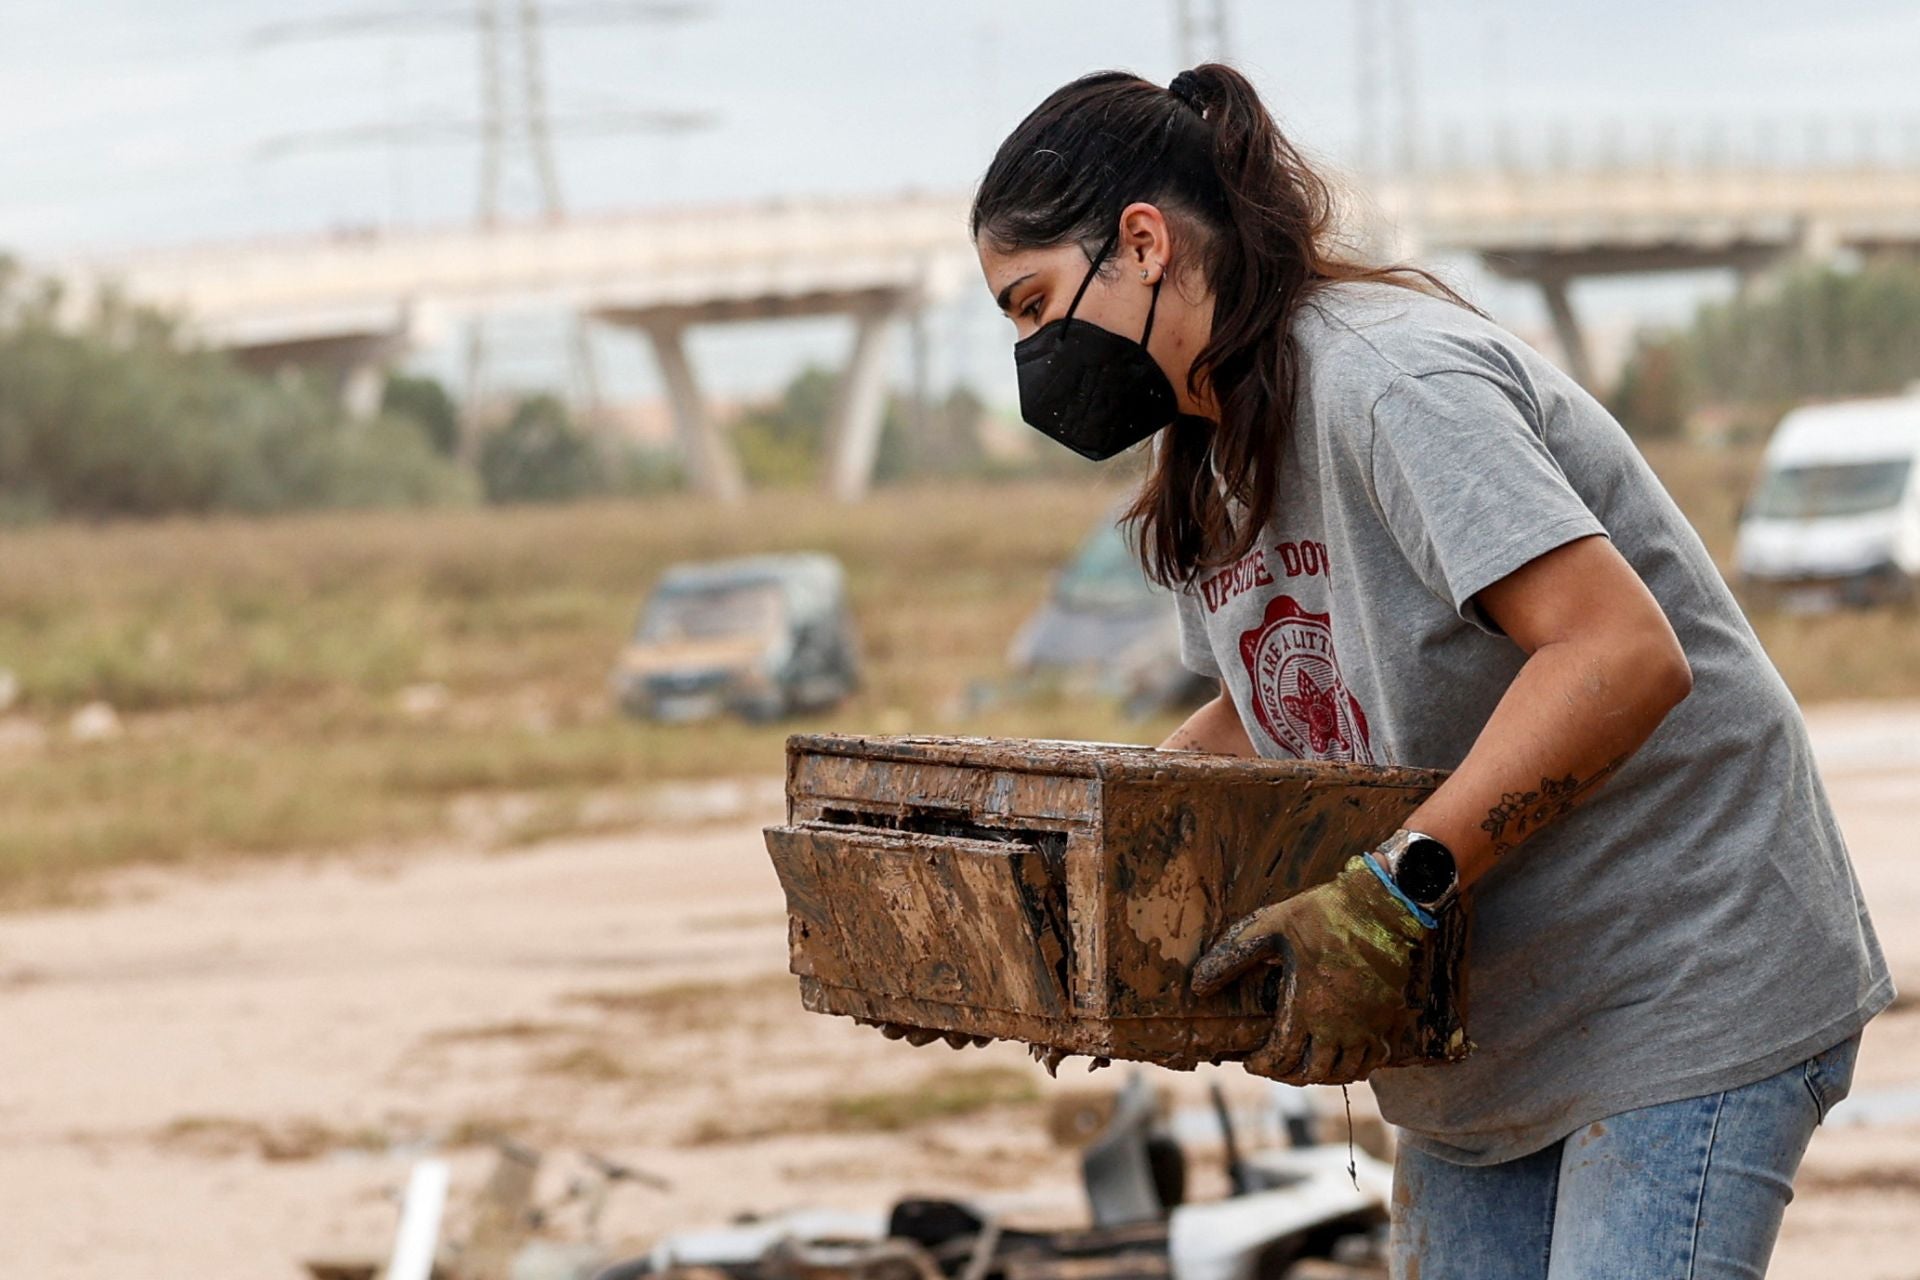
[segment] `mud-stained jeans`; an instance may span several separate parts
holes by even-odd
[[[1391,1274],[1397,1280],[1756,1280],[1765,1275],[1799,1163],[1816,1126],[1850,1088],[1859,1042],[1858,1035],[1776,1075],[1737,1089],[1623,1113],[1594,1124],[1533,1155],[1493,1166],[1463,1167],[1402,1146],[1396,1162]]]

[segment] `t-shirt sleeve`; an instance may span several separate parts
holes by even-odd
[[[1491,377],[1465,370],[1400,375],[1373,405],[1370,467],[1385,525],[1420,579],[1472,624],[1497,635],[1500,631],[1472,601],[1478,592],[1558,546],[1607,530],[1575,491],[1547,445],[1531,402]]]
[[[1214,658],[1205,626],[1201,603],[1190,590],[1176,589],[1174,593],[1179,632],[1179,655],[1182,666],[1195,674],[1219,680],[1222,674]]]

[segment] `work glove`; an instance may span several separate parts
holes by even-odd
[[[1210,995],[1258,964],[1283,966],[1284,978],[1272,1034],[1243,1064],[1248,1072],[1293,1084],[1344,1084],[1361,1080],[1389,1058],[1391,1035],[1416,1015],[1408,1000],[1414,949],[1428,930],[1368,866],[1365,857],[1353,857],[1334,879],[1242,917],[1199,959],[1190,974],[1190,986],[1200,997]]]

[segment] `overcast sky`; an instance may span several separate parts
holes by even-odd
[[[263,156],[272,141],[367,125],[470,119],[477,109],[477,53],[471,34],[379,35],[261,45],[250,37],[275,21],[381,11],[462,12],[458,0],[194,0],[3,0],[0,28],[0,247],[29,258],[63,251],[464,219],[474,208],[478,162],[474,145],[308,149]],[[715,0],[709,17],[679,24],[551,28],[547,48],[555,116],[649,107],[714,113],[715,127],[681,137],[570,137],[559,147],[563,196],[575,211],[780,195],[964,188],[978,176],[996,142],[1044,93],[1087,69],[1124,66],[1163,82],[1177,70],[1171,0]],[[1444,134],[1484,141],[1494,120],[1642,137],[1670,128],[1694,137],[1774,119],[1790,133],[1819,116],[1841,136],[1863,117],[1920,119],[1920,9],[1915,0],[1694,0],[1410,0],[1416,104],[1430,150]],[[1355,22],[1351,0],[1236,0],[1230,50],[1295,136],[1325,156],[1348,160],[1357,134]],[[830,355],[845,342],[838,327],[820,322],[772,335],[707,340],[715,381],[745,386],[789,373],[794,353]],[[1005,340],[978,308],[951,320],[948,374],[1004,359]],[[1672,306],[1672,291],[1625,289],[1591,294],[1597,309]],[[1483,298],[1521,327],[1538,322],[1530,298],[1480,284]],[[510,197],[529,208],[533,189],[521,172]]]

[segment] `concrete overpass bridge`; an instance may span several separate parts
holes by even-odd
[[[785,201],[474,228],[328,235],[135,253],[58,265],[76,310],[104,287],[181,315],[194,335],[254,367],[317,366],[333,371],[350,410],[367,414],[377,407],[386,370],[409,350],[474,315],[505,308],[550,305],[645,334],[660,366],[691,477],[704,491],[729,501],[744,492],[738,461],[708,410],[683,337],[693,325],[836,314],[853,318],[854,335],[829,426],[828,485],[845,498],[864,492],[876,454],[885,400],[886,354],[896,320],[947,298],[977,275],[961,199],[904,195],[893,199]]]
[[[1920,163],[1908,168],[1865,168],[1798,172],[1756,167],[1697,170],[1609,170],[1557,173],[1459,173],[1438,175],[1416,188],[1401,182],[1381,189],[1380,203],[1394,225],[1405,228],[1415,250],[1473,253],[1493,274],[1538,285],[1551,316],[1565,367],[1583,383],[1593,385],[1593,365],[1567,287],[1581,277],[1725,268],[1748,280],[1788,261],[1829,259],[1843,250],[1867,255],[1920,255]]]
[[[744,491],[739,467],[723,432],[707,410],[683,337],[693,325],[833,314],[853,317],[854,335],[830,424],[827,484],[843,498],[865,491],[879,440],[888,340],[899,318],[976,285],[963,196],[946,194],[855,200],[812,200],[621,215],[497,227],[341,235],[146,252],[58,265],[78,303],[106,284],[184,315],[201,338],[260,368],[297,363],[335,369],[351,408],[376,406],[385,368],[444,325],[490,309],[546,303],[645,334],[659,362],[692,478],[705,492],[729,501]],[[1452,171],[1376,187],[1355,232],[1403,257],[1448,250],[1475,254],[1495,274],[1535,283],[1543,292],[1569,372],[1591,385],[1593,368],[1567,286],[1583,276],[1725,267],[1750,276],[1785,260],[1839,252],[1920,253],[1920,163],[1801,170],[1655,167],[1571,172]]]

